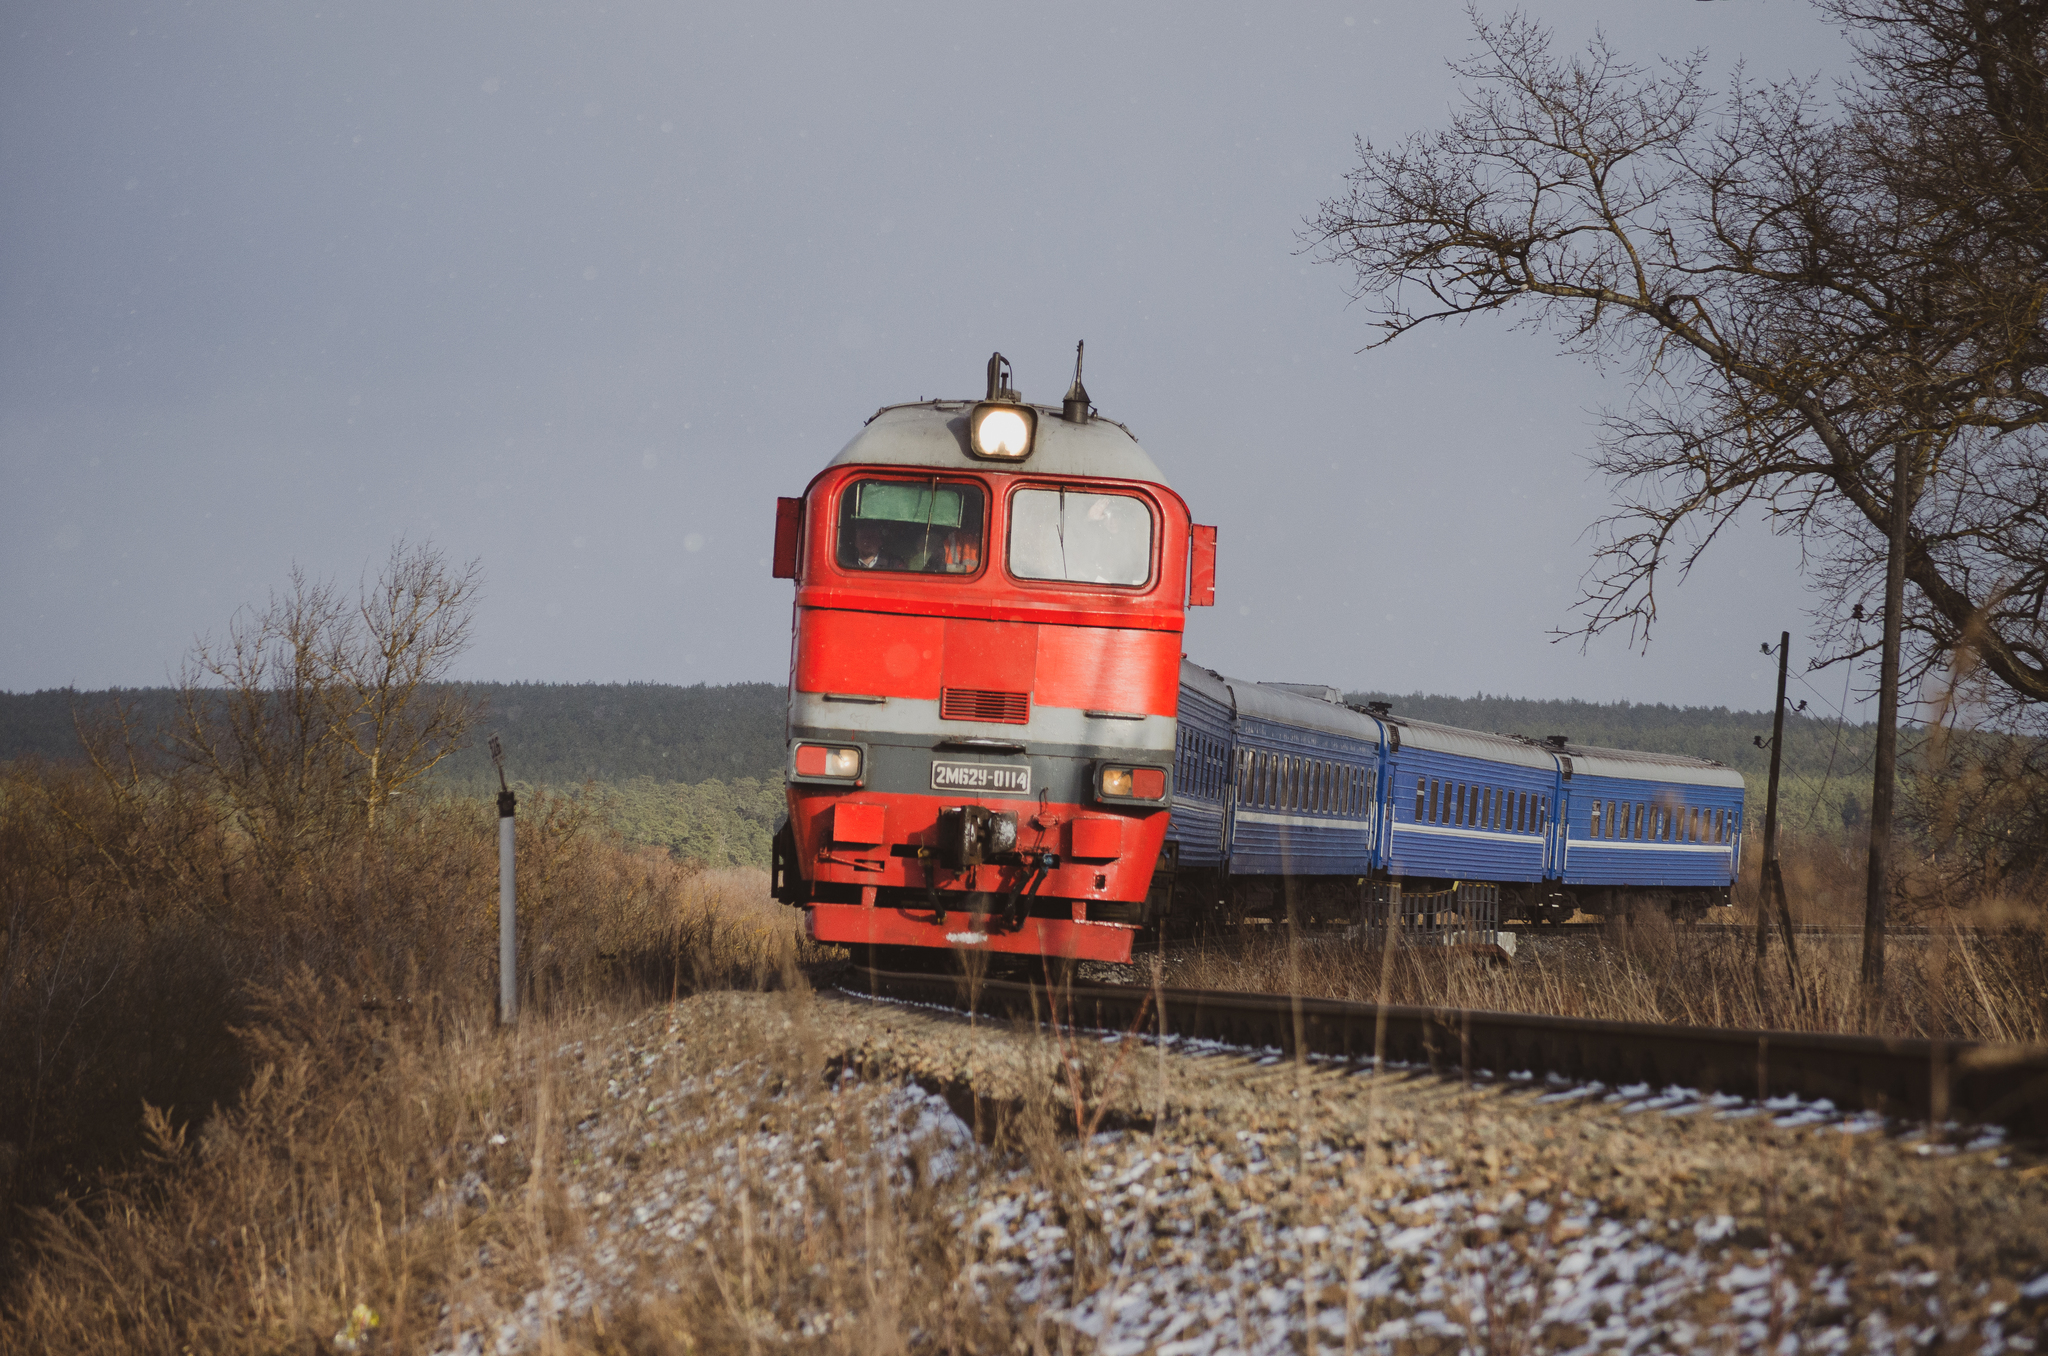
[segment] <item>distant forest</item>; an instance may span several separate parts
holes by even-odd
[[[481,796],[496,785],[482,737],[499,732],[514,782],[564,788],[594,783],[616,828],[628,839],[717,864],[767,862],[769,836],[781,799],[786,694],[780,684],[697,685],[512,683],[467,685],[485,709],[473,743],[444,764],[439,781],[453,795]],[[1347,701],[1388,700],[1394,715],[1535,737],[1564,733],[1575,742],[1712,758],[1744,773],[1754,814],[1761,814],[1768,757],[1752,740],[1770,732],[1770,714],[1721,708],[1358,692]],[[1784,797],[1789,828],[1831,832],[1859,825],[1867,798],[1873,729],[1805,715],[1787,719]],[[107,713],[117,699],[134,709],[138,729],[168,725],[176,710],[173,690],[153,688],[83,692],[64,689],[25,694],[0,693],[0,762],[29,755],[63,761],[81,756],[73,724],[74,709],[88,722]]]
[[[780,684],[756,683],[725,685],[478,683],[465,686],[484,708],[474,743],[443,764],[443,777],[452,787],[475,791],[495,782],[483,737],[492,731],[501,734],[509,774],[516,780],[557,786],[623,782],[640,777],[683,783],[780,775],[783,763],[786,692]],[[168,688],[85,691],[56,689],[27,694],[0,693],[0,761],[31,755],[60,760],[81,756],[74,728],[73,710],[89,721],[109,713],[117,701],[133,708],[139,730],[166,727],[176,715],[176,693]]]

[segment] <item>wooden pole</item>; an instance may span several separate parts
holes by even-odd
[[[1898,702],[1901,658],[1905,547],[1910,507],[1910,461],[1906,444],[1895,447],[1879,685],[1879,706],[1871,814],[1861,979],[1866,1004],[1875,1005],[1882,997],[1896,775]]]
[[[510,790],[504,774],[502,744],[494,732],[488,739],[488,747],[502,786],[497,801],[499,816],[499,845],[500,1001],[501,1025],[514,1025],[517,1019],[515,848],[516,795]]]
[[[1768,941],[1767,917],[1773,891],[1773,870],[1777,853],[1776,837],[1785,699],[1788,673],[1789,631],[1784,631],[1777,649],[1779,660],[1768,778],[1766,813],[1757,905],[1753,978],[1761,1004],[1763,993],[1764,959]]]

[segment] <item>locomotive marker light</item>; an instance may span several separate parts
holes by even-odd
[[[831,747],[813,744],[798,744],[794,760],[795,771],[799,776],[854,780],[859,779],[862,763],[861,750],[857,747]]]
[[[1108,765],[1101,768],[1097,776],[1096,787],[1098,798],[1106,800],[1159,802],[1165,799],[1167,782],[1165,770],[1157,767],[1129,767]]]
[[[1031,454],[1035,441],[1036,412],[1022,403],[1021,396],[1010,384],[1012,378],[1008,360],[997,351],[989,359],[987,392],[984,401],[976,405],[970,417],[969,451],[978,458],[1020,462]]]
[[[498,734],[492,733],[488,740],[488,749],[501,781],[501,790],[498,796],[500,886],[499,899],[501,1024],[517,1024],[516,959],[515,830],[516,797],[505,780],[502,746]]]

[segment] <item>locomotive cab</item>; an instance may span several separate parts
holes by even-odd
[[[776,573],[796,579],[788,716],[787,821],[776,837],[776,896],[806,909],[814,939],[856,945],[947,947],[1126,961],[1135,927],[1143,923],[1172,803],[1181,640],[1192,572],[1207,587],[1214,530],[1201,529],[1126,428],[1093,415],[1078,378],[1063,407],[1028,406],[1010,389],[998,354],[985,399],[885,406],[778,517]]]

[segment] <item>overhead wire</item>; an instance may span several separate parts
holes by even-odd
[[[1835,712],[1835,735],[1821,786],[1810,803],[1808,813],[1800,828],[1802,834],[1811,826],[1830,783],[1846,724],[1846,708],[1853,668],[1844,663],[1844,689],[1840,703],[1831,703]],[[1801,684],[1826,704],[1827,698],[1802,675],[1798,676]]]

